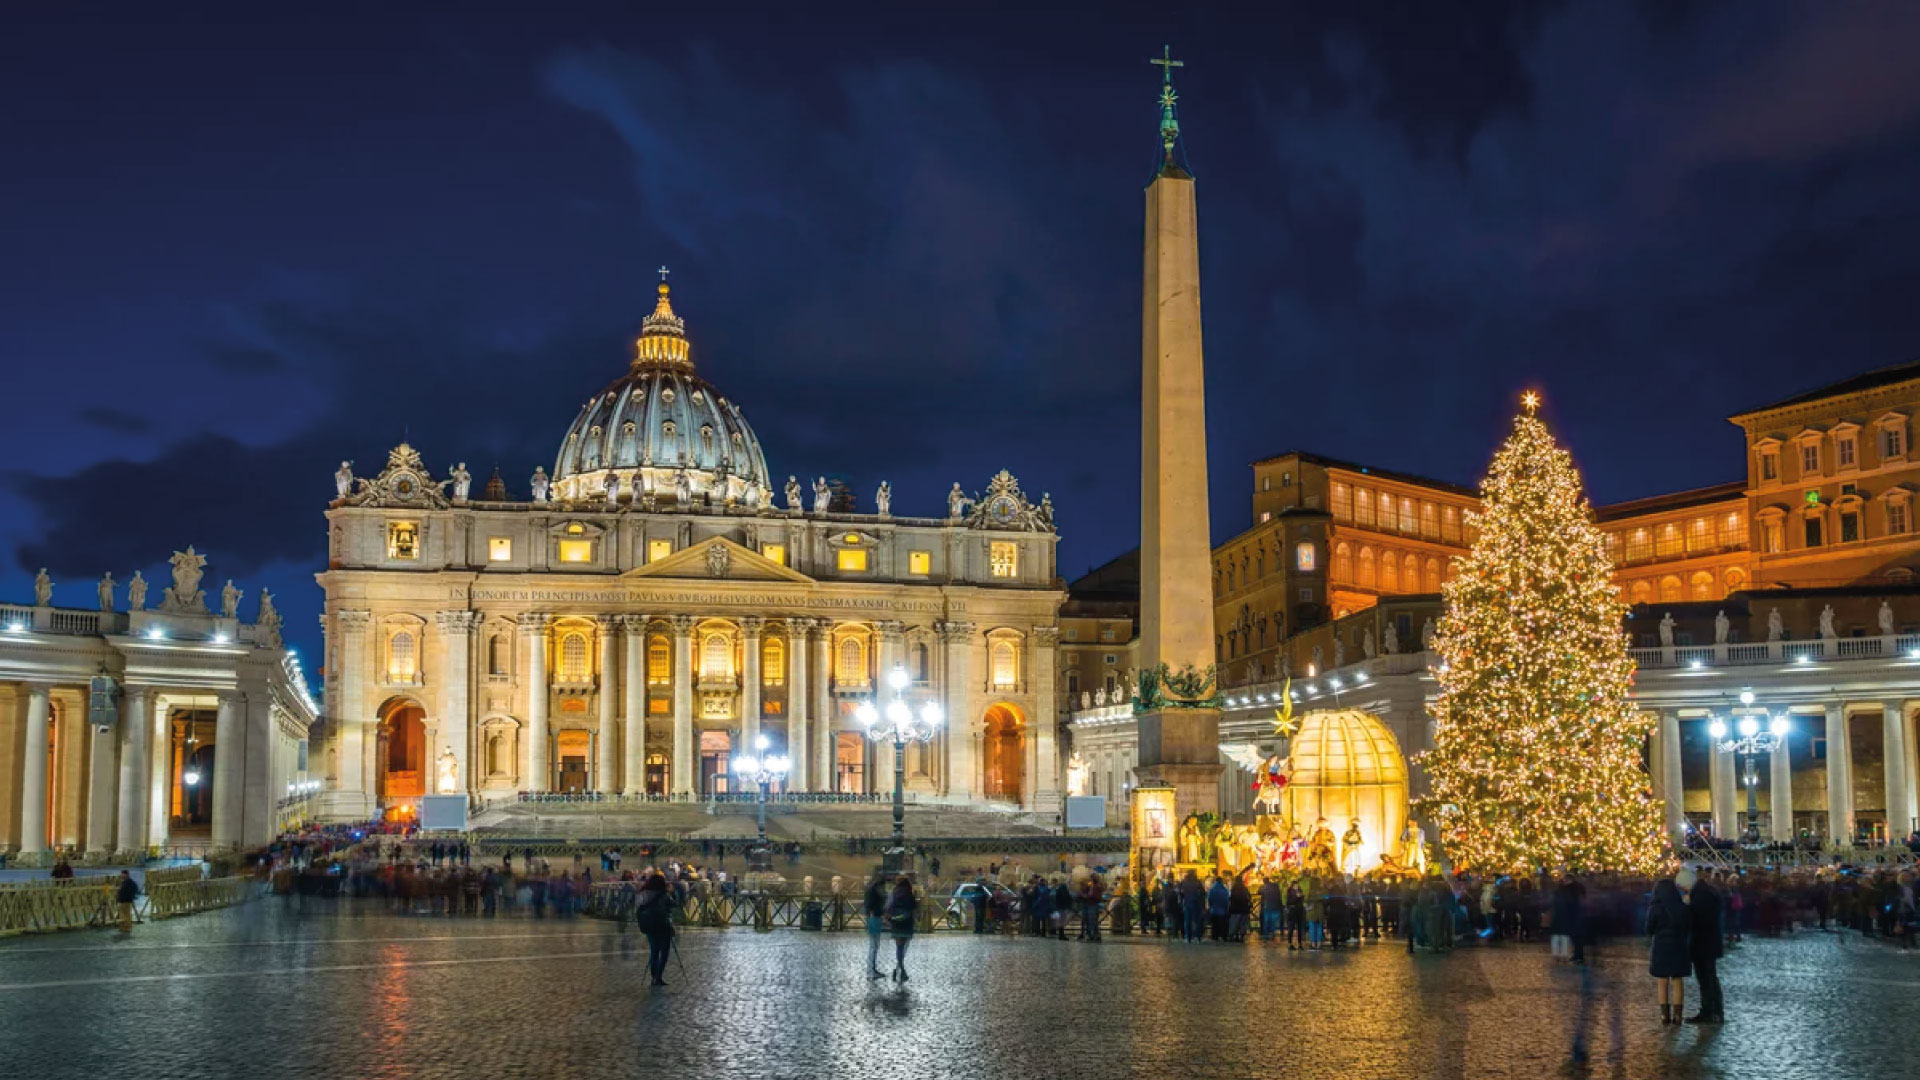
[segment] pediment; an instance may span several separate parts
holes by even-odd
[[[656,578],[771,582],[814,583],[814,579],[723,537],[713,537],[695,544],[661,560],[639,567],[623,575],[627,579]]]

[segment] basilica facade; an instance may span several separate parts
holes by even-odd
[[[742,789],[728,762],[743,751],[789,758],[785,791],[858,795],[892,790],[893,753],[856,719],[861,703],[939,704],[945,720],[931,741],[908,749],[904,783],[917,798],[1051,811],[1059,804],[1055,669],[1059,604],[1051,500],[1031,501],[1006,471],[973,496],[954,485],[940,517],[895,516],[885,483],[865,513],[839,484],[774,475],[740,407],[696,372],[691,346],[664,282],[624,372],[589,399],[560,439],[552,473],[536,468],[526,498],[511,498],[497,474],[476,493],[464,465],[436,480],[412,446],[396,447],[377,476],[358,477],[343,463],[329,510],[329,564],[317,578],[325,594],[325,720],[317,737],[328,816],[404,813],[421,794],[460,792],[481,798],[545,792],[693,799]]]

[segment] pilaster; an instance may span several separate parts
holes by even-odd
[[[741,702],[742,724],[741,753],[756,753],[762,718],[762,635],[767,621],[761,616],[744,616],[739,621],[743,636],[743,665]]]
[[[1793,840],[1793,799],[1789,741],[1783,738],[1769,756],[1769,805],[1770,839],[1776,842],[1787,842]]]
[[[213,807],[211,831],[212,847],[216,850],[231,850],[239,846],[244,815],[244,765],[246,754],[243,710],[245,697],[237,691],[220,691],[217,696],[214,754]]]
[[[1033,626],[1030,638],[1029,670],[1035,706],[1034,811],[1041,813],[1058,812],[1061,806],[1060,778],[1057,731],[1057,695],[1055,691],[1055,666],[1059,633],[1057,625]]]
[[[622,618],[625,637],[625,666],[622,683],[625,713],[624,775],[621,791],[630,796],[643,794],[645,790],[645,731],[647,696],[646,675],[646,635],[649,619],[644,615],[629,615]]]
[[[812,637],[819,620],[802,617],[789,620],[788,653],[788,753],[791,763],[790,790],[803,792],[813,790],[816,783],[814,770],[810,768],[813,751],[809,728],[809,661]]]
[[[86,852],[102,854],[113,852],[116,823],[117,769],[117,727],[96,728],[89,722],[86,726],[90,747],[88,798],[86,825]],[[90,714],[92,703],[89,699],[88,707]]]
[[[622,621],[619,616],[603,615],[596,619],[599,643],[599,661],[597,694],[599,726],[596,750],[596,790],[603,793],[619,792],[620,739],[616,671],[619,664],[618,635]]]
[[[525,613],[517,618],[518,627],[525,640],[527,661],[528,701],[528,750],[525,774],[521,776],[522,786],[533,791],[547,791],[550,787],[548,712],[549,707],[548,634],[553,616],[548,613]]]
[[[438,758],[450,749],[454,756],[460,793],[475,789],[471,763],[474,757],[471,748],[473,727],[471,705],[473,633],[479,622],[480,614],[466,609],[437,612],[438,627],[445,647],[445,663],[440,681],[441,705],[439,732],[442,747],[426,747],[428,791],[438,792]]]
[[[693,661],[692,632],[697,620],[689,615],[675,615],[669,620],[673,633],[673,669],[672,673],[673,731],[671,790],[674,795],[695,793],[695,738],[693,718]]]
[[[978,676],[972,669],[971,660],[977,632],[976,624],[964,621],[943,621],[935,626],[943,645],[944,659],[943,692],[947,723],[943,737],[947,744],[945,793],[955,798],[970,799],[975,796],[978,771],[978,749],[981,721],[973,693]]]
[[[1882,702],[1886,817],[1889,842],[1903,841],[1913,830],[1912,816],[1908,810],[1910,777],[1907,768],[1909,755],[1906,743],[1906,717],[1904,700],[1895,699]]]

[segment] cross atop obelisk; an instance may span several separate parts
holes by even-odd
[[[1141,609],[1142,687],[1136,698],[1140,784],[1173,789],[1178,814],[1216,810],[1219,804],[1219,699],[1214,680],[1215,655],[1207,482],[1206,429],[1194,180],[1175,158],[1178,130],[1171,79],[1170,49],[1154,63],[1163,67],[1161,135],[1164,159],[1146,193],[1143,334]]]

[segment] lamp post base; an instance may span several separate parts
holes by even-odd
[[[899,874],[911,872],[914,866],[913,851],[907,847],[897,845],[884,850],[881,866],[883,872],[889,874]]]
[[[762,841],[749,848],[747,854],[747,868],[749,872],[767,872],[773,870],[774,850],[772,845]]]

